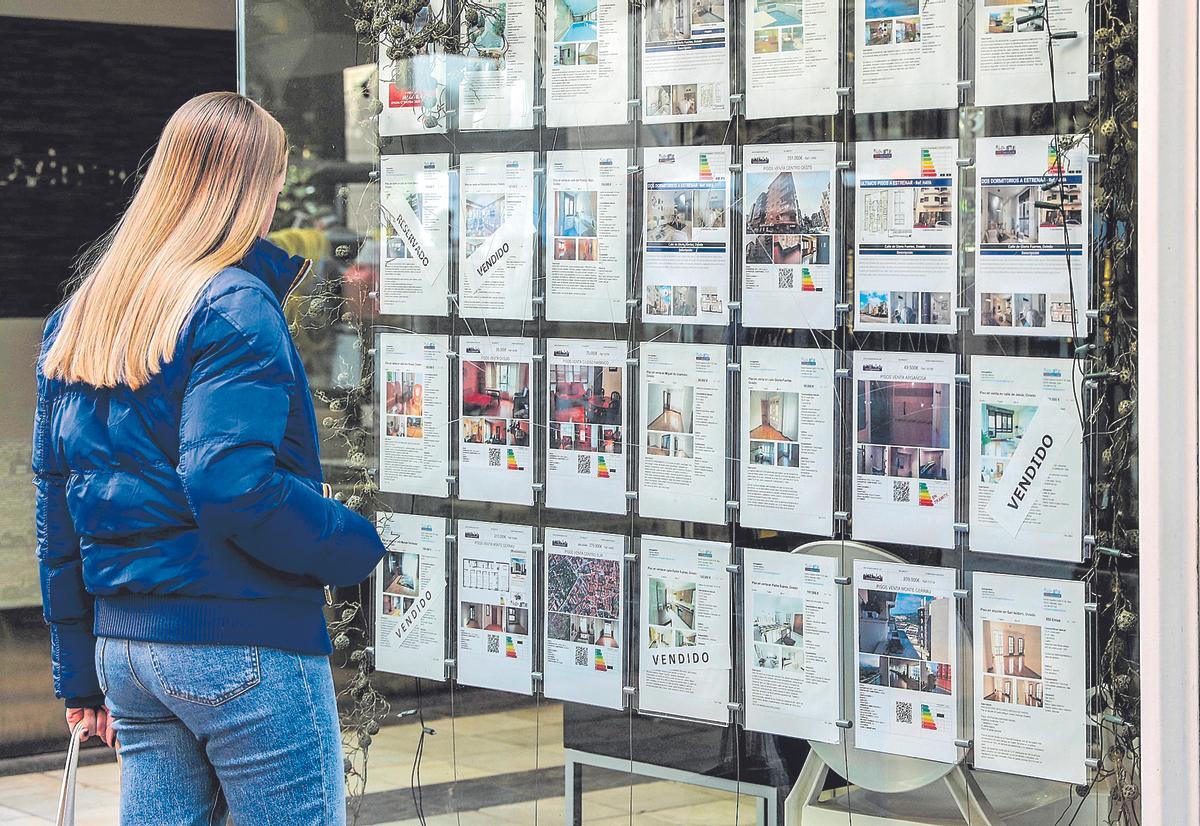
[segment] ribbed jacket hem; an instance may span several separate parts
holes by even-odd
[[[316,655],[328,655],[332,649],[322,608],[310,602],[288,599],[233,599],[132,595],[118,595],[95,598],[95,636],[165,643],[263,646]]]

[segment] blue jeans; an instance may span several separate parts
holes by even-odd
[[[121,760],[121,823],[125,826],[207,826],[224,823],[229,815],[237,826],[340,826],[345,823],[345,794],[341,740],[331,672],[327,658],[262,647],[150,643],[100,637],[96,649],[96,667],[108,709],[115,719]]]

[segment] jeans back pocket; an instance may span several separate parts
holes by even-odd
[[[154,670],[164,692],[174,698],[208,706],[218,706],[258,685],[261,679],[259,648],[253,646],[150,643],[149,648]]]

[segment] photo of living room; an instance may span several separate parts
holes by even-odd
[[[649,577],[647,581],[647,593],[643,596],[647,607],[646,621],[648,625],[662,626],[686,632],[695,631],[695,605],[696,585],[694,581],[680,580],[669,581],[656,577]]]
[[[525,420],[512,419],[507,421],[508,445],[525,447],[529,446],[529,422]]]
[[[862,444],[878,444],[948,449],[951,430],[950,387],[942,383],[860,380],[857,397],[858,442]]]
[[[400,415],[421,416],[423,412],[423,378],[422,374],[411,372],[386,371],[386,413],[390,415]]]
[[[691,240],[693,221],[692,211],[694,192],[690,190],[651,190],[647,195],[647,210],[646,241],[652,243],[686,242]]]
[[[557,191],[555,195],[556,201],[555,206],[556,210],[555,235],[561,237],[596,237],[597,207],[597,191]]]
[[[488,418],[484,420],[484,434],[483,443],[491,445],[506,445],[508,436],[508,420]]]
[[[551,367],[548,379],[551,422],[561,422],[620,425],[622,421],[622,395],[623,367],[587,366],[556,364]]]
[[[951,660],[949,633],[954,615],[954,607],[952,598],[890,591],[858,589],[858,652],[923,661],[947,662]]]
[[[500,226],[504,219],[505,197],[503,193],[482,193],[466,197],[464,207],[464,219],[465,237],[479,239],[490,237]]]
[[[979,308],[981,326],[1002,327],[1013,327],[1013,298],[1012,294],[996,293],[981,293]]]
[[[419,554],[410,552],[394,552],[390,551],[385,555],[383,573],[384,593],[399,596],[411,597],[416,596],[419,585]]]
[[[983,457],[988,458],[1006,459],[1012,456],[1036,413],[1038,408],[1032,405],[1004,405],[989,403],[982,403],[979,410],[981,428],[980,433],[980,452]]]
[[[529,419],[529,364],[501,362],[464,361],[462,365],[462,411],[464,416],[484,416],[511,419]]]
[[[982,644],[986,645],[984,659],[984,673],[1029,679],[1039,679],[1043,678],[1042,649],[1042,630],[1040,626],[1018,623],[984,620]]]
[[[1080,229],[1082,225],[1082,187],[1077,184],[1063,184],[1061,196],[1057,187],[1043,192],[1038,185],[1006,186],[984,186],[981,191],[986,211],[985,221],[981,223],[980,244],[986,246],[1009,246],[1045,243],[1062,243],[1064,215],[1069,236],[1072,228]],[[1081,238],[1073,238],[1071,243],[1082,242]],[[1036,206],[1039,201],[1047,206]]]

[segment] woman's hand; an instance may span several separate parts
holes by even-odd
[[[86,740],[93,736],[97,736],[110,747],[114,747],[116,740],[116,733],[113,721],[109,716],[106,708],[102,707],[97,709],[88,708],[66,709],[66,721],[68,728],[73,730],[76,724],[82,722],[84,726],[81,739]]]

